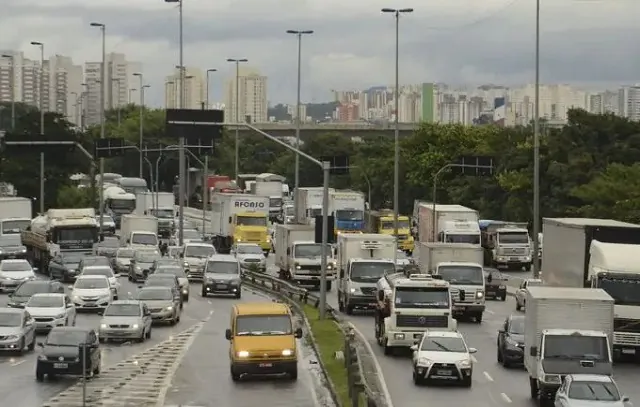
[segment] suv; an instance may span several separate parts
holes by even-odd
[[[62,282],[51,280],[29,280],[20,284],[16,289],[9,297],[8,306],[14,308],[24,308],[31,296],[37,293],[67,293],[67,289]]]
[[[234,295],[237,299],[241,298],[241,273],[240,264],[234,255],[224,255],[218,254],[209,257],[205,265],[201,292],[201,296],[205,297],[211,294],[227,294]]]
[[[55,327],[49,333],[45,341],[37,344],[43,349],[37,358],[36,371],[36,381],[42,381],[46,375],[50,378],[60,375],[81,376],[99,375],[101,364],[101,352],[97,335],[93,329],[74,327]]]

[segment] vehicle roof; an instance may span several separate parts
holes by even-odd
[[[379,258],[351,258],[350,260],[353,262],[374,262],[383,263],[388,262],[393,263],[393,259]]]
[[[260,247],[257,243],[236,243],[236,247],[246,246],[255,247],[255,246]],[[296,243],[298,243],[297,241]]]
[[[238,261],[236,257],[232,255],[228,254],[215,254],[208,257],[208,261],[230,262],[232,262],[237,263]]]
[[[172,288],[167,286],[146,286],[146,285],[139,289],[138,293],[143,290],[172,290]]]
[[[425,332],[425,336],[434,337],[442,337],[459,338],[463,338],[463,336],[460,332],[456,331],[438,330],[428,330],[426,331]]]
[[[74,326],[56,326],[58,327],[53,327],[51,331],[62,331],[83,332],[87,333],[93,330],[94,329],[89,328]]]
[[[438,266],[476,266],[480,268],[483,268],[482,264],[470,262],[455,262],[451,261],[453,262],[440,262],[439,261]]]
[[[192,241],[185,243],[185,246],[201,246],[208,247],[212,247],[214,246],[210,243],[208,243],[200,241]]]
[[[573,381],[581,381],[602,382],[613,382],[613,378],[607,375],[587,374],[571,374],[569,375]]]
[[[523,320],[525,319],[525,315],[523,314],[510,314],[508,317],[509,320],[521,319]]]
[[[108,277],[103,275],[84,275],[80,274],[76,279],[76,281],[80,280],[81,279],[104,279],[108,280]]]
[[[528,291],[533,298],[540,299],[553,299],[583,301],[591,301],[596,300],[613,302],[613,298],[602,289],[586,288],[562,287],[538,286],[533,286],[528,288]]]
[[[122,300],[116,300],[112,301],[110,305],[116,305],[120,304],[125,305],[140,305],[142,301],[130,299],[124,299]]]
[[[0,264],[5,263],[20,263],[29,262],[25,259],[5,259],[1,261],[0,260]]]
[[[237,315],[286,315],[290,314],[290,309],[288,305],[283,303],[271,302],[255,302],[253,303],[241,303],[234,305],[235,313]]]
[[[543,223],[557,224],[562,225],[582,227],[583,226],[606,227],[617,227],[636,228],[640,228],[640,225],[635,224],[611,219],[582,218],[543,218]]]
[[[638,259],[640,259],[640,251],[638,251],[638,245],[634,244],[627,244],[609,243],[592,240],[590,250],[592,262],[600,259],[601,264],[593,264],[609,271],[616,272],[635,272],[637,268]]]
[[[583,336],[607,337],[607,334],[603,331],[592,330],[580,329],[566,329],[558,328],[556,329],[543,329],[542,332],[546,334],[551,335],[570,336],[576,334],[577,330]]]
[[[32,295],[32,298],[37,296],[40,297],[63,297],[67,295],[63,293],[36,293]]]
[[[172,274],[168,274],[160,273],[162,274],[157,274],[153,273],[155,274],[151,274],[147,277],[147,281],[149,281],[149,279],[154,279],[152,278],[159,279],[174,279],[172,278],[176,276]]]

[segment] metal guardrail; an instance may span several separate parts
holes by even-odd
[[[393,407],[391,400],[384,384],[380,379],[381,375],[371,349],[351,323],[342,319],[339,313],[328,305],[326,315],[335,322],[344,335],[344,345],[343,350],[345,367],[347,371],[349,395],[351,400],[350,406],[340,406],[343,407]],[[297,312],[302,313],[300,305],[305,304],[318,308],[320,301],[319,297],[300,287],[266,274],[252,271],[243,271],[243,283],[258,290],[263,291],[282,299],[293,305]],[[340,405],[337,399],[335,404]],[[364,406],[360,402],[364,400]]]

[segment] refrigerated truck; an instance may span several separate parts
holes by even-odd
[[[270,235],[268,231],[269,198],[247,194],[227,193],[214,193],[211,197],[211,231],[214,245],[219,253],[229,253],[234,243],[253,243],[258,244],[267,256],[272,248]]]
[[[414,213],[418,217],[413,220],[417,223],[418,237],[419,241],[424,242],[434,242],[469,244],[474,244],[480,246],[481,240],[480,228],[478,223],[479,216],[476,210],[455,204],[434,204],[430,202],[417,201],[415,204]]]
[[[295,197],[295,211],[297,219],[297,223],[315,224],[315,217],[322,215],[323,197],[323,187],[299,187],[294,191]],[[328,192],[329,196],[329,200],[331,200],[331,194],[335,191],[333,188],[329,188]]]

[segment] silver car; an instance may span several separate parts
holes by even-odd
[[[184,248],[180,256],[182,257],[185,270],[187,275],[190,280],[200,280],[203,278],[205,262],[209,256],[216,254],[216,251],[213,245],[205,243],[195,243],[185,243]]]
[[[629,397],[622,395],[621,394],[613,378],[607,375],[581,374],[576,374],[572,375],[567,375],[563,383],[557,392],[554,403],[554,407],[628,407],[632,406]]]
[[[23,281],[32,280],[36,278],[33,268],[27,260],[23,259],[7,259],[0,262],[0,292],[13,292]]]
[[[173,295],[173,290],[169,287],[155,287],[143,287],[138,292],[137,299],[146,305],[150,312],[153,322],[164,323],[168,323],[174,325],[180,321],[180,305]]]
[[[266,258],[261,247],[259,245],[250,243],[237,243],[231,253],[236,255],[235,256],[243,269],[265,272],[266,270]]]
[[[129,270],[129,267],[131,260],[134,256],[136,250],[129,248],[119,248],[116,253],[114,258],[114,262],[113,262],[116,273],[121,274],[127,274]]]
[[[24,309],[10,308],[0,308],[0,350],[7,351],[12,351],[22,353],[26,346],[30,351],[35,349],[36,337],[35,322],[28,312]]]
[[[99,338],[102,343],[113,339],[121,340],[128,339],[133,339],[141,342],[151,337],[152,327],[152,319],[150,311],[146,304],[136,300],[118,300],[111,303],[104,311],[99,330]]]
[[[188,278],[186,274],[182,268],[178,266],[174,265],[166,264],[160,264],[156,270],[155,270],[154,274],[169,274],[173,275],[177,277],[180,285],[180,289],[182,297],[184,301],[188,301],[190,293],[190,283]]]
[[[235,298],[241,298],[242,293],[241,270],[237,259],[231,255],[213,255],[207,261],[201,291],[201,296],[204,297],[215,294],[229,294],[235,296]]]

